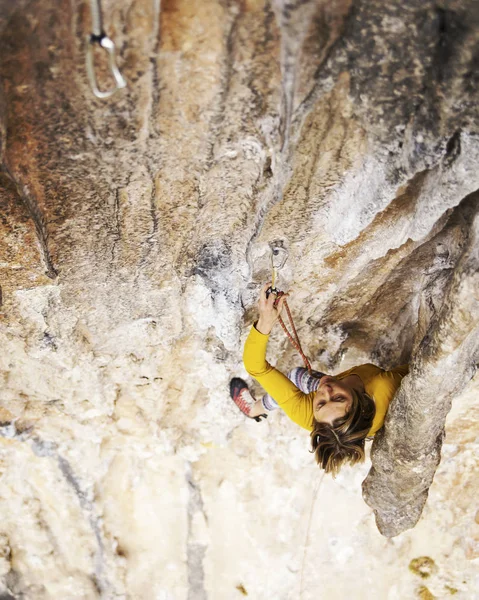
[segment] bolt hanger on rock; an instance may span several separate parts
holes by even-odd
[[[106,34],[103,29],[101,5],[101,0],[91,0],[92,32],[87,38],[86,65],[87,76],[93,93],[97,98],[105,99],[110,97],[118,90],[126,87],[127,83],[120,72],[116,62],[115,44]],[[108,62],[110,71],[115,83],[114,87],[104,91],[99,89],[96,77],[93,54],[94,44],[97,44],[106,51],[108,58]]]
[[[278,275],[278,271],[283,268],[289,256],[288,252],[282,245],[276,244],[274,242],[270,244],[271,252],[271,258],[272,280],[271,291],[276,291],[276,287],[275,287]]]

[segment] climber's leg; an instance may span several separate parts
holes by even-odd
[[[321,377],[325,374],[318,371],[311,371],[311,374],[305,367],[297,367],[288,372],[287,377],[302,391],[308,394],[318,389]]]
[[[245,381],[239,378],[233,378],[230,383],[230,395],[235,403],[245,415],[258,421],[266,417],[268,413],[278,408],[278,405],[272,396],[265,394],[261,399],[257,400],[251,394]],[[296,367],[289,372],[287,376],[299,389],[305,393],[310,393],[317,390],[323,373],[316,371],[309,373],[307,369],[302,367]]]

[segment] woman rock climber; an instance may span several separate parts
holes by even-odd
[[[335,476],[345,462],[352,465],[364,460],[364,447],[366,438],[373,436],[382,427],[389,404],[404,377],[408,372],[408,365],[403,365],[388,372],[372,364],[360,365],[333,377],[299,367],[289,372],[287,377],[269,364],[265,358],[269,335],[282,310],[286,295],[279,298],[273,293],[267,295],[268,284],[262,288],[259,301],[259,320],[253,325],[245,344],[243,359],[247,372],[259,382],[267,393],[262,399],[255,400],[249,391],[246,383],[241,378],[233,378],[230,384],[231,397],[244,414],[258,421],[279,406],[297,424],[310,431],[312,450],[320,467]]]

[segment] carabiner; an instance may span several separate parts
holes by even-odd
[[[270,242],[271,254],[272,281],[271,292],[276,293],[276,288],[275,286],[278,275],[278,271],[283,268],[288,258],[288,251],[283,247],[282,242]]]

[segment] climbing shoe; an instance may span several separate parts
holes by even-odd
[[[254,398],[251,394],[245,381],[240,378],[233,378],[230,382],[230,395],[236,405],[244,415],[255,420],[255,421],[260,422],[262,418],[267,418],[266,414],[259,415],[254,417],[249,416],[252,407],[256,402]]]

